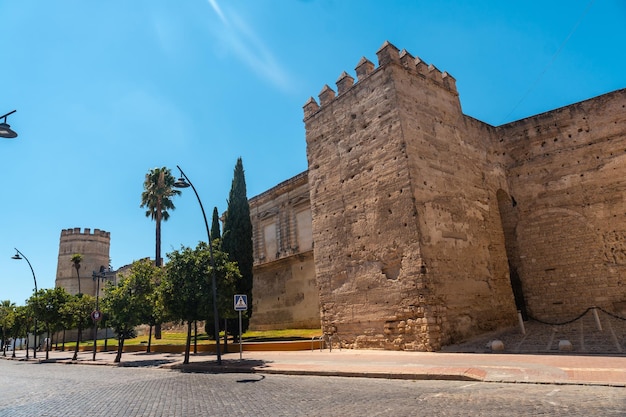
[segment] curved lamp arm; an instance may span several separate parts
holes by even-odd
[[[209,228],[204,208],[200,198],[195,188],[192,183],[179,166],[177,166],[183,178],[179,178],[174,184],[174,187],[179,188],[184,188],[191,187],[196,196],[202,212],[207,234],[207,241],[209,249],[210,261],[212,272],[211,280],[212,284],[213,311],[214,315],[214,336],[216,343],[217,364],[221,366],[221,359],[219,335],[219,323],[217,303],[217,290],[215,264]]]
[[[31,270],[33,276],[35,288],[35,292],[37,292],[38,291],[36,277],[32,266],[30,262],[26,256],[16,248],[14,248],[17,253],[11,258],[18,260],[22,259],[22,258],[26,260]]]

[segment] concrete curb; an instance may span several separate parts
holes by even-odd
[[[439,380],[477,382],[626,387],[626,358],[614,356],[575,356],[455,354],[410,353],[379,351],[347,351],[332,354],[267,352],[238,359],[233,355],[223,359],[221,365],[217,365],[215,356],[206,355],[193,356],[190,363],[185,365],[180,354],[125,354],[120,363],[113,363],[114,354],[99,354],[96,361],[84,354],[75,361],[67,357],[51,357],[47,360],[43,358],[1,357],[2,359],[40,363],[129,367],[148,367],[181,372],[200,373],[228,373],[327,376],[353,378],[367,378],[409,380]]]

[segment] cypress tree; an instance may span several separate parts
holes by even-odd
[[[235,283],[237,294],[246,294],[248,301],[248,311],[243,321],[244,331],[248,328],[249,318],[252,314],[253,256],[252,227],[250,216],[250,210],[246,190],[245,176],[241,156],[237,161],[234,171],[234,175],[228,201],[228,207],[226,212],[222,240],[222,250],[228,254],[231,261],[237,262],[242,277]]]
[[[221,237],[220,229],[220,225],[218,211],[217,207],[214,207],[212,217],[212,223],[210,232],[211,240],[220,239]]]

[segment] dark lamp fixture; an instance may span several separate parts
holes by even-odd
[[[5,138],[14,138],[18,136],[16,132],[11,129],[9,124],[6,123],[6,117],[17,111],[15,110],[12,111],[2,116],[0,116],[0,119],[4,119],[4,120],[0,125],[0,137]]]
[[[190,184],[182,177],[180,177],[173,185],[174,187],[179,188],[186,188],[190,187]]]
[[[37,287],[37,283],[34,271],[30,262],[27,257],[16,248],[15,249],[17,253],[11,258],[15,260],[20,260],[25,259],[28,264],[31,270],[33,276],[34,284],[35,288],[33,289],[36,295],[38,291]],[[36,351],[38,346],[37,339],[37,319],[35,316],[34,321],[34,337],[35,343],[33,347],[33,358],[37,359],[36,358]],[[26,356],[28,359],[28,350]]]

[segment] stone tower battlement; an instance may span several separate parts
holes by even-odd
[[[100,229],[95,229],[85,228],[82,232],[80,228],[62,229],[60,239],[58,261],[55,285],[58,287],[63,287],[73,295],[79,292],[79,286],[78,282],[80,276],[80,292],[84,294],[95,295],[96,285],[92,278],[93,271],[99,271],[101,266],[108,268],[109,264],[110,238],[110,233]],[[83,256],[78,274],[71,260],[74,254],[79,254]]]
[[[415,57],[403,48],[402,52],[387,40],[377,52],[378,68],[367,58],[362,57],[355,68],[357,79],[357,83],[362,82],[374,72],[386,65],[396,65],[404,67],[408,72],[414,75],[416,80],[421,80],[425,83],[430,83],[449,92],[458,98],[455,78],[447,72],[443,72],[433,65],[425,63],[421,58]],[[319,103],[311,96],[304,106],[304,119],[307,119],[317,112],[324,106],[329,105],[336,99],[347,93],[355,84],[355,79],[344,71],[336,81],[337,93],[326,84],[318,95]]]
[[[83,233],[80,228],[73,228],[71,229],[63,229],[61,232],[61,236],[76,235],[84,235],[97,237],[98,236],[103,237],[106,239],[110,239],[110,233],[99,229],[94,229],[93,234],[90,228],[85,228]]]

